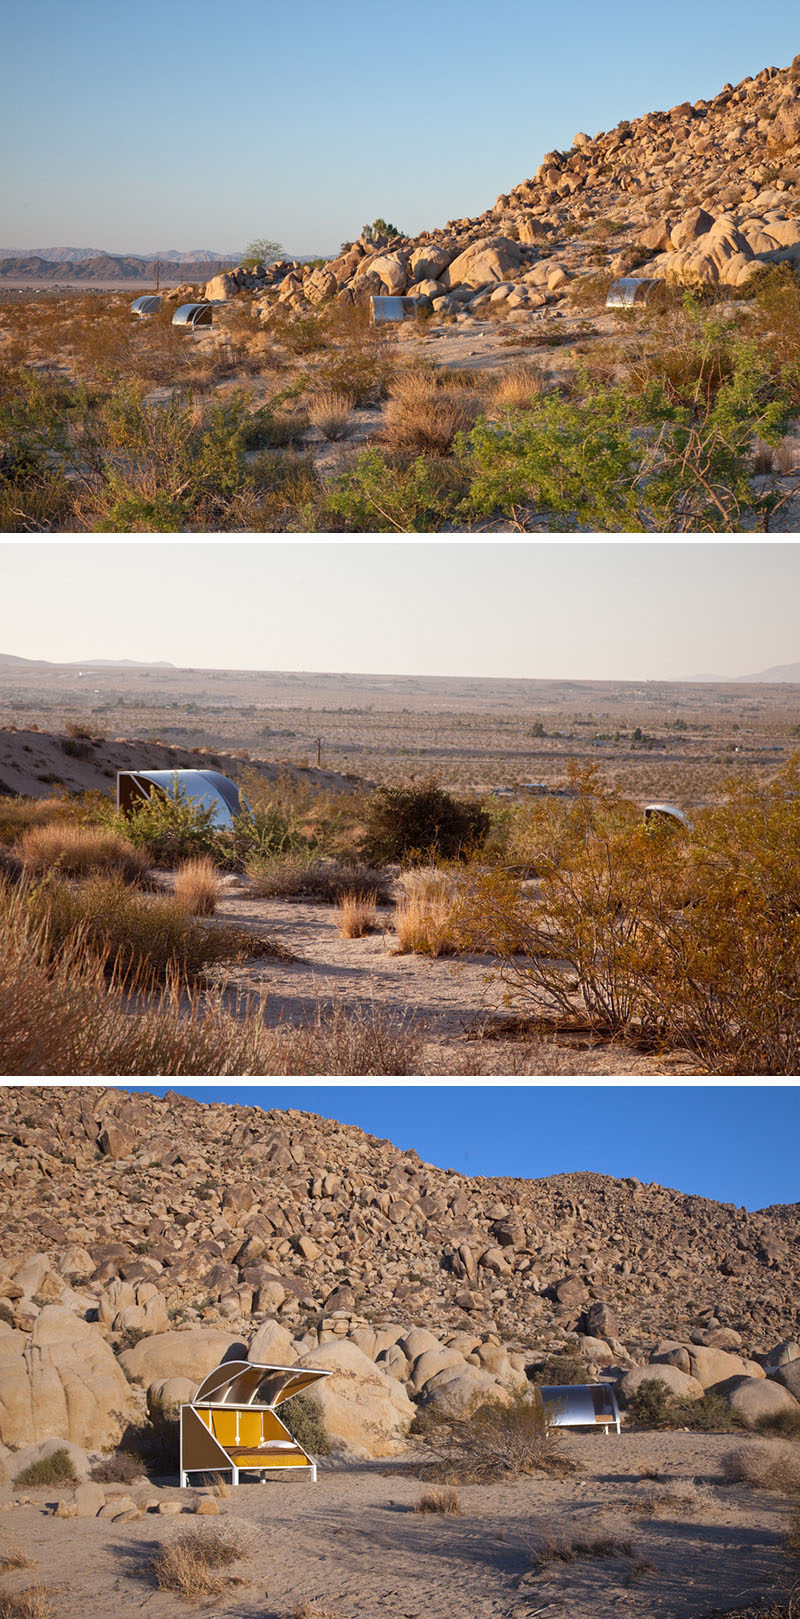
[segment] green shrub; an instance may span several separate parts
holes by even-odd
[[[214,822],[214,811],[190,800],[177,779],[173,795],[155,789],[150,797],[134,800],[128,812],[120,818],[120,824],[134,846],[145,848],[154,864],[171,868],[185,860],[203,855],[220,859],[220,833]]]
[[[91,1470],[91,1480],[101,1483],[132,1483],[145,1476],[145,1467],[140,1459],[125,1451],[120,1450],[94,1464]]]
[[[730,1432],[742,1425],[723,1396],[709,1391],[698,1400],[671,1395],[659,1378],[649,1378],[643,1380],[628,1402],[628,1413],[638,1427],[652,1429],[687,1429],[700,1432]]]
[[[543,1361],[536,1363],[533,1372],[532,1381],[537,1385],[551,1385],[558,1386],[589,1384],[592,1380],[589,1368],[584,1359],[576,1352],[565,1351],[547,1356]]]
[[[464,859],[485,841],[491,825],[490,815],[480,804],[455,798],[430,777],[418,786],[380,787],[367,801],[364,818],[363,851],[366,858],[380,862]]]
[[[325,1426],[323,1414],[317,1402],[307,1395],[299,1394],[280,1405],[280,1418],[292,1436],[310,1456],[326,1456],[330,1450],[330,1442]]]
[[[324,511],[342,531],[409,532],[437,532],[458,520],[469,485],[464,469],[455,458],[385,456],[375,449],[366,449],[359,456],[354,467],[331,484]]]
[[[58,1448],[45,1457],[31,1464],[20,1472],[14,1479],[15,1486],[22,1488],[30,1488],[73,1484],[78,1483],[73,1463],[67,1448]]]

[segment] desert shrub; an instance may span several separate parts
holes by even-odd
[[[654,1377],[643,1380],[628,1401],[628,1414],[637,1426],[648,1429],[687,1429],[704,1432],[728,1432],[739,1426],[735,1414],[723,1396],[708,1391],[701,1399],[673,1396],[659,1379]]]
[[[74,800],[66,798],[54,798],[32,799],[0,796],[0,845],[16,844],[29,830],[72,822],[79,819],[79,812]]]
[[[376,900],[373,893],[360,894],[353,890],[347,890],[337,903],[337,924],[339,933],[346,938],[359,938],[375,932],[377,926]]]
[[[433,777],[418,785],[380,787],[368,798],[365,809],[363,849],[367,858],[387,862],[403,860],[417,862],[428,859],[460,860],[482,845],[491,825],[489,813],[479,803],[457,799],[438,784]]]
[[[715,1509],[718,1503],[714,1493],[707,1484],[688,1478],[680,1478],[656,1484],[643,1492],[640,1498],[632,1504],[632,1509],[653,1518],[662,1516],[677,1517],[690,1517],[700,1513],[707,1514]]]
[[[245,1526],[228,1519],[211,1524],[203,1523],[179,1526],[151,1560],[150,1565],[159,1589],[181,1595],[190,1601],[219,1594],[229,1581],[220,1573],[247,1555],[252,1538]]]
[[[427,454],[441,457],[449,453],[458,434],[468,431],[476,420],[481,402],[464,389],[446,384],[434,371],[418,369],[402,373],[389,384],[387,405],[384,414],[383,437],[390,450],[417,454]]]
[[[756,1431],[766,1437],[800,1440],[800,1412],[792,1409],[786,1409],[760,1417],[754,1424]]]
[[[391,896],[390,880],[382,869],[370,864],[315,858],[310,852],[266,857],[253,857],[246,862],[245,868],[252,885],[252,892],[259,897],[312,897],[326,903],[339,904],[345,894],[353,894],[362,899],[371,899],[372,903],[387,903]]]
[[[144,998],[108,981],[103,960],[88,953],[81,932],[66,938],[54,954],[44,916],[34,917],[23,893],[0,883],[0,1046],[3,1073],[10,1076],[107,1074],[112,1075],[236,1074],[272,1071],[272,1052],[278,1040],[265,1031],[262,1007],[255,998],[229,1008],[220,994],[183,993],[174,982]],[[315,1049],[312,1037],[302,1036],[302,1063],[312,1061]],[[287,1071],[304,1072],[302,1065]]]
[[[387,456],[369,447],[360,453],[353,468],[332,481],[324,505],[324,514],[339,531],[395,532],[435,532],[460,522],[469,485],[465,469],[455,457]]]
[[[515,1397],[509,1405],[494,1403],[483,1405],[469,1418],[443,1417],[425,1441],[436,1455],[435,1471],[444,1478],[455,1478],[460,1482],[490,1482],[505,1478],[532,1475],[538,1473],[567,1473],[574,1468],[562,1455],[562,1434],[549,1424],[540,1401],[524,1393]]]
[[[54,1611],[52,1605],[50,1592],[44,1586],[32,1586],[20,1592],[0,1594],[0,1619],[53,1619]]]
[[[145,1475],[144,1463],[139,1458],[127,1452],[120,1450],[109,1456],[103,1458],[94,1464],[91,1470],[92,1481],[103,1483],[133,1483]]]
[[[583,1385],[593,1382],[589,1368],[582,1356],[577,1352],[566,1351],[549,1355],[534,1366],[530,1380],[537,1385],[552,1386]]]
[[[535,1553],[535,1567],[542,1567],[554,1562],[572,1563],[589,1558],[633,1557],[633,1544],[630,1538],[612,1533],[585,1536],[573,1533],[566,1533],[561,1535],[545,1535],[540,1541]]]
[[[338,1002],[328,1008],[318,1006],[312,1018],[293,1028],[276,1030],[267,1041],[264,1059],[268,1066],[259,1070],[278,1076],[300,1074],[371,1076],[401,1076],[418,1073],[423,1037],[409,1018],[379,1009],[373,1005],[349,1010]]]
[[[94,877],[75,887],[55,878],[25,891],[24,898],[32,917],[45,923],[51,951],[61,950],[70,940],[80,940],[84,948],[104,958],[110,970],[166,979],[173,975],[182,981],[194,978],[214,964],[241,959],[258,951],[257,940],[241,929],[217,925],[206,926],[188,914],[186,907],[176,896],[144,893],[116,878]]]
[[[20,850],[25,868],[32,875],[57,870],[65,876],[80,877],[93,873],[114,874],[131,883],[142,877],[149,868],[150,863],[146,850],[136,847],[116,831],[64,821],[30,827],[22,834]]]
[[[800,1562],[800,1507],[796,1507],[793,1512],[789,1528],[784,1539],[784,1549],[787,1556],[795,1562]]]
[[[800,1491],[800,1454],[795,1446],[788,1442],[775,1440],[750,1441],[724,1456],[721,1465],[724,1478],[731,1483],[743,1483],[755,1488],[771,1489],[791,1496]]]
[[[432,866],[414,868],[403,873],[400,880],[402,891],[395,907],[394,922],[397,954],[412,952],[435,957],[456,953],[461,946],[456,919],[458,907],[458,888],[453,873]]]
[[[538,366],[531,364],[516,364],[500,374],[492,389],[492,404],[495,410],[501,412],[521,410],[529,407],[533,396],[543,391],[547,384],[546,376]]]
[[[0,1575],[16,1570],[34,1566],[35,1560],[28,1556],[22,1548],[15,1544],[11,1544],[4,1550],[0,1552]]]
[[[443,1486],[428,1489],[423,1492],[414,1504],[413,1512],[423,1514],[460,1515],[461,1511],[460,1499],[457,1490],[451,1487]]]
[[[46,1456],[30,1464],[17,1475],[14,1480],[15,1486],[22,1488],[32,1488],[77,1483],[73,1462],[67,1449],[58,1448]]]
[[[224,844],[219,840],[217,857],[222,862],[226,848],[230,851],[227,862],[241,868],[249,860],[267,861],[271,858],[295,852],[301,853],[308,850],[308,842],[301,828],[295,808],[271,800],[242,811],[236,818]]]
[[[327,441],[335,441],[347,437],[351,428],[353,404],[351,396],[326,389],[313,397],[308,406],[308,418],[312,426],[317,427]]]
[[[214,822],[214,811],[190,800],[177,780],[174,795],[156,790],[149,797],[134,800],[128,813],[119,819],[132,844],[144,849],[156,865],[170,867],[189,859],[205,856],[215,859],[220,852],[220,837]]]
[[[575,309],[600,310],[604,308],[612,283],[616,278],[609,270],[574,277],[568,285],[567,296],[570,306]]]
[[[176,901],[193,915],[200,916],[214,915],[220,892],[220,883],[217,868],[207,856],[201,856],[187,861],[180,865],[176,873],[174,891]]]
[[[300,1394],[283,1403],[281,1407],[281,1420],[297,1443],[311,1456],[326,1456],[330,1450],[330,1441],[326,1430],[323,1413],[317,1402],[308,1395]]]

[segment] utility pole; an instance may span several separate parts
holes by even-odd
[[[160,287],[160,259],[156,259],[156,291],[159,291]]]
[[[322,738],[317,738],[317,766],[320,767],[321,763],[321,756]]]

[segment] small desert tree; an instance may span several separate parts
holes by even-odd
[[[380,238],[392,238],[402,234],[395,225],[378,216],[371,224],[365,224],[362,230],[362,235],[370,241],[374,241]]]
[[[254,238],[248,243],[241,261],[244,267],[250,268],[259,263],[267,264],[272,261],[281,257],[284,251],[282,244],[267,238]]]

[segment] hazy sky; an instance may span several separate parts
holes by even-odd
[[[800,1123],[800,1092],[791,1087],[754,1087],[579,1086],[433,1086],[247,1085],[236,1081],[211,1087],[145,1086],[163,1096],[168,1088],[205,1101],[229,1101],[270,1108],[296,1108],[357,1126],[404,1149],[415,1148],[425,1161],[470,1175],[538,1177],[580,1169],[621,1177],[630,1176],[753,1209],[800,1198],[796,1144]]]
[[[177,665],[298,671],[592,679],[678,678],[710,673],[733,677],[800,660],[800,546],[795,542],[505,542],[358,542],[116,541],[105,537],[100,542],[5,542],[0,545],[0,652],[58,662],[102,657],[173,662]]]
[[[769,64],[785,67],[798,49],[796,0],[675,0],[658,7],[636,0],[575,0],[565,9],[545,0],[507,0],[495,9],[478,0],[418,8],[374,5],[374,0],[267,1],[230,7],[206,0],[138,0],[128,6],[97,0],[29,0],[4,7],[2,246],[78,245],[125,251],[206,247],[233,252],[255,234],[276,237],[293,252],[329,252],[379,214],[411,233],[484,208],[535,170],[546,149],[568,147],[577,129],[594,133],[652,110],[708,96]]]

